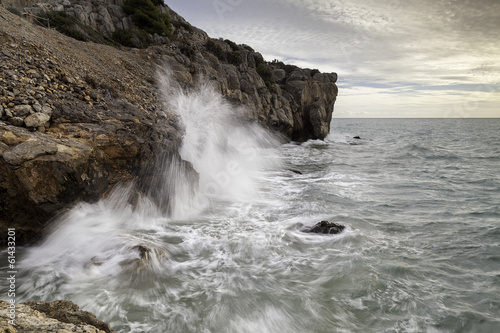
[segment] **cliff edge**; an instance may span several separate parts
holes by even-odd
[[[192,88],[201,80],[209,80],[218,91],[234,103],[246,107],[248,121],[256,121],[281,135],[285,141],[301,141],[324,138],[328,134],[337,90],[335,73],[325,74],[316,70],[302,69],[275,61],[267,63],[259,53],[245,45],[238,45],[228,40],[212,39],[164,5],[158,7],[169,19],[169,31],[163,34],[146,34],[142,41],[130,15],[123,10],[122,1],[54,0],[31,5],[23,11],[40,15],[57,11],[73,17],[80,23],[72,23],[77,30],[103,39],[103,44],[87,41],[85,35],[78,35],[80,40],[64,35],[54,29],[39,26],[0,7],[0,152],[0,223],[2,229],[15,228],[18,244],[39,239],[51,218],[77,200],[97,200],[114,183],[135,178],[139,173],[146,181],[150,176],[150,165],[160,153],[176,155],[183,136],[183,129],[176,115],[165,108],[157,78],[158,67],[168,67],[177,83],[186,89]],[[117,43],[117,37],[133,31],[125,42]],[[83,29],[81,24],[89,24],[90,30]],[[3,234],[0,242],[6,242]],[[123,46],[130,42],[132,47]]]

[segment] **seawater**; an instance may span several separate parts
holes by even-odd
[[[57,226],[44,242],[35,247],[19,249],[18,301],[69,299],[108,322],[119,332],[476,332],[498,332],[500,324],[500,119],[333,119],[331,134],[323,141],[281,144],[257,125],[238,121],[238,112],[206,85],[191,93],[181,91],[168,98],[171,107],[177,110],[186,126],[186,137],[180,153],[200,175],[197,184],[176,184],[170,202],[173,207],[165,215],[146,194],[133,206],[128,201],[134,184],[123,185],[107,198],[95,204],[79,204],[59,220]],[[320,235],[304,233],[300,229],[322,220],[345,224],[346,230],[340,235]],[[166,163],[165,176],[181,177],[171,163]],[[147,260],[140,261],[139,247],[150,249]]]

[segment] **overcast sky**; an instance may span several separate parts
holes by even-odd
[[[334,117],[500,117],[500,0],[260,0],[166,0],[167,4],[192,24],[204,30],[212,37],[220,37],[249,45],[270,61],[276,59],[303,67],[316,68],[324,72],[338,72],[339,94],[334,113]]]

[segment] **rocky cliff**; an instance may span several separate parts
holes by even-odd
[[[0,7],[0,222],[3,231],[6,227],[16,228],[19,241],[32,241],[38,238],[50,219],[76,200],[97,200],[109,187],[117,182],[134,178],[140,173],[146,181],[151,175],[148,167],[159,153],[175,155],[182,139],[182,123],[163,105],[157,77],[158,67],[169,67],[175,80],[186,89],[194,87],[199,80],[210,80],[219,92],[236,104],[246,106],[248,121],[256,121],[282,135],[285,140],[304,141],[310,139],[323,139],[328,133],[335,100],[337,95],[336,74],[325,74],[315,70],[301,69],[278,62],[265,62],[261,55],[245,45],[237,45],[229,41],[211,39],[202,31],[190,25],[166,6],[158,7],[170,17],[172,32],[168,34],[147,34],[148,48],[134,34],[130,41],[136,48],[123,47],[112,41],[115,31],[139,31],[121,7],[121,0],[108,1],[54,0],[25,9],[41,15],[43,11],[62,10],[95,30],[109,45],[77,40],[29,22]]]

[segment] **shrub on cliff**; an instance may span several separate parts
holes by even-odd
[[[205,47],[207,51],[213,54],[220,60],[224,62],[227,61],[226,55],[224,51],[221,46],[217,44],[217,43],[210,39],[209,38],[205,44]]]
[[[221,62],[226,62],[238,66],[242,64],[243,60],[241,55],[238,51],[234,51],[239,49],[237,45],[231,41],[225,40],[225,42],[230,46],[233,51],[225,51],[218,43],[210,39],[205,44],[206,50],[211,53],[215,55]],[[234,44],[235,45],[231,45],[231,43]]]
[[[271,63],[276,67],[285,70],[286,74],[288,75],[295,70],[299,69],[299,67],[294,65],[284,64],[283,62],[276,59],[274,59]]]
[[[241,65],[243,61],[242,57],[240,53],[236,51],[232,52],[227,52],[226,55],[227,59],[229,63],[234,65],[237,66]]]
[[[275,83],[273,75],[273,71],[272,68],[267,65],[263,62],[262,62],[257,65],[256,70],[257,72],[261,77],[264,81],[266,85],[270,90],[272,86]]]
[[[180,52],[190,59],[192,60],[195,59],[196,53],[196,52],[194,48],[189,42],[185,41],[183,41],[180,47]]]
[[[178,21],[173,23],[174,27],[178,28],[176,29],[182,28],[186,30],[188,32],[193,32],[193,27],[188,23]]]
[[[113,40],[120,44],[124,46],[130,47],[134,47],[134,45],[132,41],[133,36],[134,37],[133,33],[129,30],[116,30],[112,35]]]
[[[255,64],[256,68],[261,64],[265,64],[265,63],[264,59],[260,53],[254,53],[253,57],[254,57]]]
[[[239,47],[236,43],[230,40],[226,39],[223,41],[228,44],[234,52],[239,51],[240,48]]]
[[[163,4],[163,1],[159,0],[125,0],[122,5],[124,11],[129,15],[136,26],[150,34],[155,34],[170,36],[172,31],[170,20],[170,17],[166,14],[161,12],[157,5]]]

